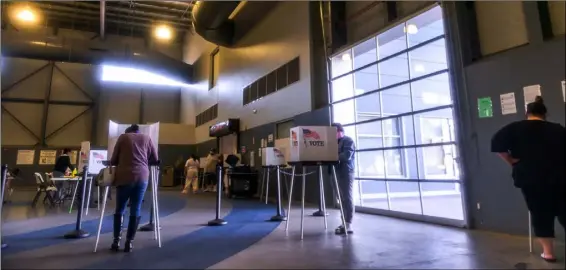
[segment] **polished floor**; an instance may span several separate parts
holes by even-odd
[[[308,216],[315,209],[306,209],[304,221],[304,240],[300,239],[300,209],[295,207],[290,214],[289,231],[285,232],[285,223],[266,222],[275,212],[275,207],[258,201],[224,200],[221,214],[229,224],[215,228],[202,225],[214,217],[214,198],[209,194],[183,196],[177,191],[164,191],[160,193],[162,232],[162,247],[158,248],[152,233],[139,232],[136,238],[134,252],[113,254],[107,250],[111,240],[111,226],[112,200],[107,209],[98,252],[93,252],[96,230],[100,213],[96,208],[91,209],[83,224],[83,228],[91,233],[91,237],[77,240],[63,239],[61,235],[74,228],[76,209],[70,215],[68,209],[47,209],[41,205],[34,209],[28,207],[33,194],[21,191],[3,209],[2,235],[9,247],[2,250],[2,269],[233,269],[564,269],[563,256],[558,264],[548,264],[529,252],[527,238],[486,232],[464,230],[373,215],[357,214],[355,222],[355,233],[347,237],[334,235],[333,230],[339,223],[339,214],[334,210],[328,218],[328,229],[325,231],[324,218]],[[559,243],[557,254],[564,254],[564,246]]]

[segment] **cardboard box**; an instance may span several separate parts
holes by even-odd
[[[335,127],[325,126],[298,126],[290,129],[290,156],[288,162],[334,162],[338,161],[338,142],[336,138],[337,131]]]

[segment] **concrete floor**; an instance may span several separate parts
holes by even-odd
[[[76,212],[68,215],[68,209],[31,209],[27,204],[32,196],[21,191],[12,204],[4,206],[2,232],[6,239],[23,239],[27,247],[22,248],[23,242],[8,243],[10,247],[2,251],[2,269],[98,269],[102,268],[161,269],[370,269],[511,269],[564,269],[564,256],[559,256],[561,263],[548,264],[529,252],[527,238],[479,231],[472,231],[358,213],[355,218],[355,233],[347,237],[334,235],[333,230],[339,223],[338,211],[332,211],[328,219],[328,228],[325,232],[324,218],[305,216],[304,240],[300,241],[300,209],[294,208],[290,216],[289,231],[285,232],[285,223],[277,224],[265,222],[275,211],[274,206],[266,206],[256,201],[246,202],[245,209],[240,209],[242,202],[225,200],[221,211],[230,224],[222,227],[202,227],[204,223],[214,217],[214,199],[210,194],[202,195],[182,196],[176,191],[160,192],[162,200],[172,201],[164,204],[175,208],[175,200],[183,202],[180,208],[163,215],[162,222],[163,247],[159,250],[150,233],[138,233],[133,254],[114,254],[107,251],[111,238],[111,232],[102,233],[99,252],[93,253],[94,237],[77,240],[59,240],[50,245],[44,245],[46,241],[53,241],[52,236],[37,236],[34,240],[27,236],[42,230],[56,232],[51,228],[66,224],[72,227]],[[100,213],[92,208],[87,219],[96,219]],[[564,245],[559,243],[557,254],[564,254]],[[94,227],[88,227],[92,234],[96,233]],[[307,209],[305,214],[310,214],[315,209]],[[267,232],[263,235],[257,235],[258,231]]]
[[[364,200],[363,207],[381,209],[416,214],[423,214],[429,216],[458,220],[464,220],[464,215],[462,207],[462,200],[460,195],[452,195],[448,196],[436,196],[424,197],[422,201],[422,207],[420,198],[392,198],[389,203],[387,199],[380,199]]]

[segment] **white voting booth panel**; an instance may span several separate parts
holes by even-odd
[[[132,124],[119,124],[109,120],[108,147],[108,158],[110,159],[113,153],[114,147],[119,136],[125,132],[125,130]],[[153,143],[155,148],[158,149],[159,129],[159,123],[153,123],[155,124],[139,125],[140,133],[148,135],[151,139]]]
[[[89,154],[88,163],[88,173],[91,174],[97,174],[105,167],[103,163],[103,161],[108,160],[107,154],[107,150],[91,150]]]
[[[286,165],[286,161],[285,159],[284,152],[280,149],[276,147],[267,147],[261,149],[262,153],[262,166],[282,166]]]
[[[81,142],[81,147],[79,155],[78,168],[78,172],[82,172],[83,170],[84,165],[88,164],[88,160],[90,153],[90,142],[88,141],[85,141]]]
[[[336,137],[337,130],[336,127],[320,126],[299,126],[290,129],[290,141],[291,145],[290,150],[290,154],[288,162],[311,162],[338,161],[338,143]]]

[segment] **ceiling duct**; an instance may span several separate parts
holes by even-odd
[[[52,38],[47,37],[42,40],[31,36],[2,33],[2,41],[1,52],[3,57],[13,57],[37,59],[44,60],[101,65],[102,64],[141,69],[187,84],[193,83],[193,70],[192,66],[181,61],[172,58],[156,51],[144,49],[135,49],[125,45],[122,47],[109,49],[104,47],[104,42],[97,46],[96,43],[79,40],[75,40]]]
[[[262,19],[277,5],[278,1],[198,1],[192,9],[193,22],[196,33],[208,41],[215,44],[226,47],[235,47],[239,40]]]

